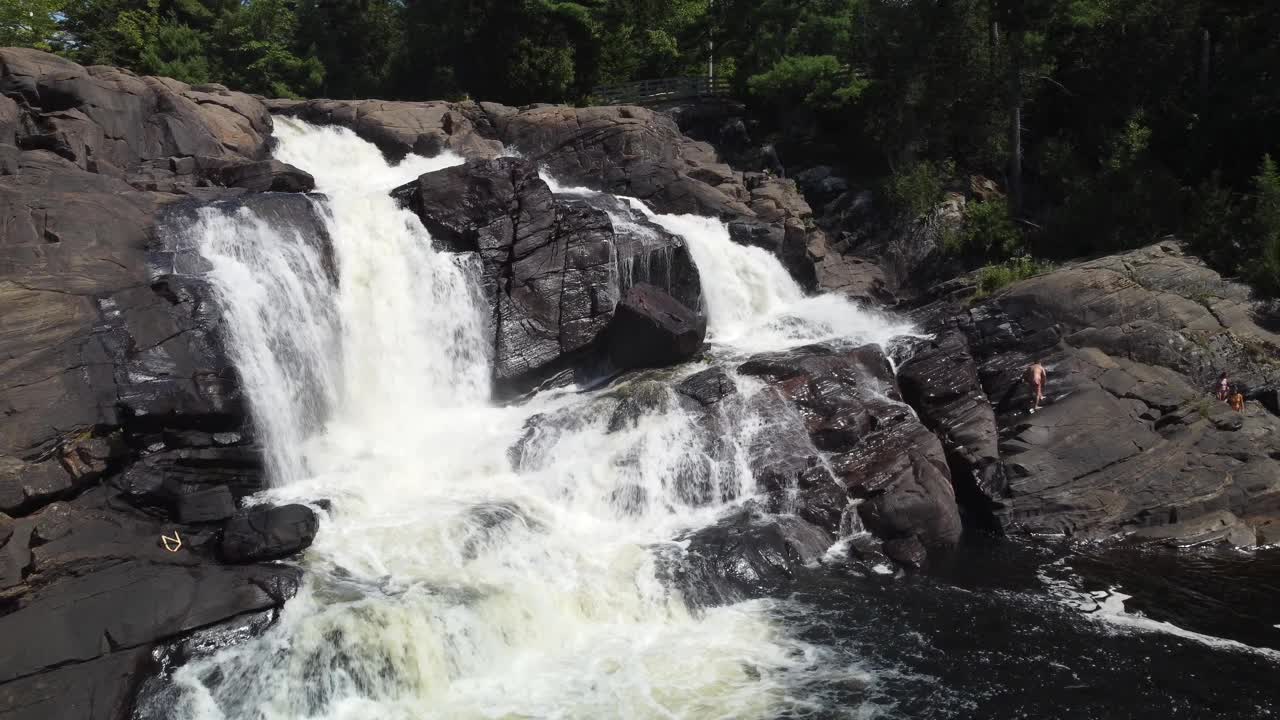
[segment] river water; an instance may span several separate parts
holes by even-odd
[[[1194,597],[1164,603],[1163,592],[1213,596],[1215,582],[1148,581],[1150,559],[1055,546],[1006,545],[959,549],[928,576],[902,576],[882,567],[864,573],[838,560],[800,575],[784,595],[722,607],[692,608],[661,577],[655,556],[683,550],[672,538],[709,523],[754,495],[754,481],[742,454],[760,428],[746,403],[736,407],[730,438],[706,438],[676,402],[661,405],[620,430],[609,423],[607,393],[546,392],[517,407],[490,404],[486,311],[471,258],[436,251],[416,217],[396,207],[387,191],[421,173],[462,162],[449,154],[389,166],[375,148],[347,131],[280,120],[276,156],[315,175],[333,246],[334,280],[319,247],[287,229],[268,226],[244,211],[204,210],[190,237],[207,259],[229,326],[229,349],[243,377],[275,487],[263,496],[273,502],[331,500],[315,542],[303,559],[305,584],[266,634],[183,665],[174,673],[166,716],[195,720],[336,720],[445,718],[1110,717],[1267,717],[1276,692],[1278,618],[1232,611],[1237,599],[1220,592],[1218,609],[1193,616],[1160,608],[1213,606]],[[770,254],[732,243],[722,223],[704,218],[658,215],[629,200],[656,223],[685,238],[702,275],[712,361],[819,341],[888,344],[911,327],[832,296],[806,297]],[[677,488],[713,441],[737,449],[716,460],[716,504],[691,503]],[[535,414],[578,412],[573,426],[529,437],[525,425]],[[1272,554],[1202,560],[1204,578],[1219,578],[1221,564],[1275,563]],[[1175,555],[1167,575],[1195,577],[1194,563]],[[1268,604],[1275,593],[1258,592],[1246,605]],[[507,450],[524,437],[520,458]],[[744,397],[761,390],[744,380]]]

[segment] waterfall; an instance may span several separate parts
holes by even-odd
[[[744,354],[779,350],[819,342],[838,341],[844,344],[887,344],[891,339],[911,332],[911,326],[887,315],[861,308],[842,296],[827,294],[807,296],[778,260],[766,250],[733,242],[724,223],[712,218],[689,215],[657,215],[639,200],[628,198],[633,207],[661,226],[685,239],[701,276],[708,316],[708,338],[711,342]]]
[[[387,191],[421,173],[460,161],[449,155],[388,165],[375,148],[348,131],[277,120],[278,157],[314,174],[333,247],[337,284],[323,272],[323,260],[301,240],[241,214],[210,208],[191,233],[213,266],[212,276],[233,331],[228,340],[273,457],[273,501],[334,501],[306,558],[304,585],[267,634],[182,666],[173,676],[176,696],[160,715],[195,720],[335,720],[516,717],[743,718],[776,716],[797,676],[822,666],[821,650],[789,636],[773,622],[767,600],[691,611],[675,588],[662,583],[654,548],[680,549],[672,540],[685,530],[704,526],[755,491],[744,454],[759,426],[745,409],[761,386],[746,380],[726,413],[724,437],[708,438],[665,384],[641,383],[589,393],[545,393],[516,408],[487,403],[489,376],[482,299],[468,258],[434,250],[417,217],[396,207]],[[654,215],[652,220],[686,237],[701,270],[714,340],[728,352],[774,349],[837,335],[862,341],[885,339],[895,326],[843,302],[806,299],[771,255],[732,244],[722,225],[697,218]],[[690,498],[689,478],[705,478],[712,486]]]
[[[292,228],[273,227],[246,209],[228,211],[215,207],[202,208],[184,243],[194,242],[211,267],[208,277],[226,318],[229,337],[226,345],[251,403],[257,431],[266,450],[268,475],[275,484],[287,484],[307,477],[307,464],[301,451],[308,436],[320,428],[337,402],[338,322],[332,283],[326,272],[322,251]]]

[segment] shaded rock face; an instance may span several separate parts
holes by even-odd
[[[608,354],[614,365],[620,368],[660,367],[674,364],[692,357],[701,347],[706,334],[706,318],[677,301],[660,288],[644,283],[631,286],[617,307],[610,329]]]
[[[1008,529],[1091,538],[1137,530],[1147,537],[1193,538],[1211,535],[1274,542],[1280,506],[1280,420],[1255,398],[1238,414],[1211,396],[1212,384],[1221,370],[1247,388],[1274,387],[1280,367],[1280,338],[1258,321],[1262,306],[1251,300],[1246,287],[1224,281],[1171,242],[1141,250],[1081,263],[1017,284],[988,301],[939,323],[945,332],[935,348],[904,366],[904,388],[910,387],[923,416],[946,440],[953,468],[976,469],[975,487],[996,504],[995,517]],[[1038,359],[1048,368],[1045,407],[1029,415],[1030,389],[1019,380],[1026,365]],[[999,463],[992,464],[990,418],[980,398],[985,394],[994,417]],[[952,311],[930,309],[939,318]],[[981,388],[972,383],[974,369]]]
[[[1003,466],[999,465],[998,433],[995,415],[977,374],[977,368],[964,335],[955,330],[942,333],[912,348],[910,358],[899,370],[898,381],[905,401],[917,411],[922,422],[939,436],[945,452],[958,501],[970,526],[990,530],[998,530],[1001,524],[991,515],[997,506],[991,499],[1004,495]]]
[[[935,294],[938,283],[954,276],[964,269],[943,251],[944,238],[959,230],[967,200],[962,194],[950,193],[936,206],[914,218],[897,218],[869,190],[853,187],[830,167],[820,166],[797,173],[797,186],[814,209],[812,222],[816,227],[808,236],[808,255],[815,268],[817,286],[827,291],[841,293],[858,300],[880,304],[893,304]]]
[[[538,176],[537,167],[526,161],[503,157],[497,160],[475,161],[425,175],[393,192],[395,197],[419,216],[438,244],[451,251],[476,253],[480,261],[482,290],[489,305],[494,344],[493,373],[499,394],[521,393],[558,372],[576,367],[587,373],[609,373],[606,335],[622,296],[636,282],[658,283],[669,299],[697,318],[702,297],[696,268],[682,239],[658,228],[611,198],[556,197]],[[623,232],[615,218],[640,231]]]
[[[77,223],[56,244],[18,234],[6,234],[0,273],[0,295],[11,308],[0,322],[0,338],[11,354],[0,395],[0,505],[8,516],[0,546],[0,624],[9,639],[0,652],[0,711],[14,710],[16,717],[115,717],[132,692],[140,661],[155,643],[245,612],[277,607],[297,588],[298,571],[284,566],[226,567],[217,562],[215,541],[240,498],[263,489],[263,463],[235,373],[222,347],[220,321],[209,287],[196,275],[203,261],[188,247],[175,245],[190,207],[155,205],[160,199],[75,168],[44,176],[32,165],[15,177],[0,179],[0,194],[30,214],[38,197],[41,223]],[[309,220],[313,232],[323,227],[306,197],[264,194],[235,202],[273,216]],[[77,692],[55,693],[53,687],[75,669]],[[34,198],[23,183],[38,181],[47,190]],[[175,553],[165,548],[161,535],[182,541]],[[304,548],[308,535],[276,550]]]
[[[686,602],[694,606],[724,605],[777,593],[807,574],[819,572],[816,566],[834,540],[829,533],[797,517],[770,515],[753,506],[747,506],[715,524],[690,533],[679,539],[689,547],[684,553],[658,550],[668,582],[683,589]]]
[[[213,86],[198,88],[109,68],[86,68],[33,50],[0,50],[0,274],[0,607],[0,717],[120,717],[128,707],[137,677],[155,644],[243,613],[277,607],[297,588],[298,572],[289,566],[221,565],[215,553],[218,535],[240,499],[263,488],[263,462],[237,376],[222,346],[222,322],[199,256],[182,231],[203,203],[213,200],[259,213],[327,246],[322,221],[309,199],[300,195],[248,193],[290,175],[298,189],[310,186],[305,178],[262,158],[272,121],[260,101]],[[248,170],[239,181],[209,174]]]

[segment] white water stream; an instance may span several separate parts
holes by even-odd
[[[711,459],[724,502],[691,506],[679,491],[681,474],[707,465],[707,440],[675,402],[642,414],[631,425],[607,431],[617,400],[604,393],[546,393],[519,407],[496,407],[487,402],[489,375],[482,307],[469,259],[435,251],[417,217],[397,208],[386,192],[426,171],[461,162],[457,157],[416,158],[390,168],[375,148],[345,130],[277,120],[278,158],[310,171],[324,194],[338,283],[329,282],[319,252],[285,229],[270,227],[251,215],[207,210],[195,232],[231,326],[231,341],[271,463],[273,501],[332,499],[332,509],[305,558],[305,586],[266,635],[178,669],[174,679],[183,692],[173,715],[191,720],[387,720],[429,718],[771,718],[790,702],[787,689],[815,672],[850,673],[850,668],[830,667],[817,648],[795,640],[771,621],[765,600],[690,612],[677,589],[662,583],[654,550],[686,530],[703,526],[755,491],[743,454],[757,426],[750,417],[734,418],[730,452]],[[772,255],[733,244],[720,222],[685,216],[651,216],[654,221],[686,238],[700,269],[713,341],[726,353],[741,354],[837,337],[882,343],[905,328],[834,298],[806,298]],[[532,415],[567,413],[574,421],[528,437],[518,463],[509,455]],[[760,390],[744,381],[744,396]]]

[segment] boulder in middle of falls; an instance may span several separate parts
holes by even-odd
[[[674,364],[690,358],[699,351],[706,334],[706,317],[682,304],[660,288],[644,283],[631,287],[617,308],[610,327],[609,352],[614,365],[621,368],[659,367]]]
[[[268,506],[252,507],[230,519],[224,526],[220,546],[220,552],[224,560],[230,563],[240,563],[280,559],[301,551],[310,546],[318,529],[318,519],[314,511],[305,505],[292,504],[278,507]]]
[[[701,291],[696,267],[683,240],[655,225],[625,204],[607,196],[556,195],[539,176],[537,165],[524,159],[508,158],[477,160],[424,175],[392,192],[393,197],[420,217],[438,247],[454,252],[475,253],[480,262],[483,293],[488,305],[492,336],[494,382],[500,394],[520,394],[546,379],[567,370],[610,370],[607,335],[620,301],[635,283],[650,283],[688,309],[701,307]]]

